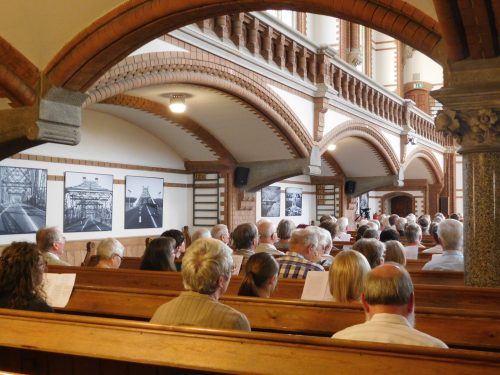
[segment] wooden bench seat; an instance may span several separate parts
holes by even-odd
[[[342,304],[331,302],[321,302],[293,300],[265,299],[231,296],[223,296],[220,301],[247,315],[253,329],[268,331],[324,336],[328,336],[342,329],[364,321],[365,317],[361,304]],[[416,312],[417,328],[441,339],[451,346],[487,350],[500,350],[500,313],[496,311],[479,311],[439,308],[417,307]],[[76,286],[67,307],[57,310],[63,312],[131,319],[149,320],[157,307],[177,296],[180,291],[170,291],[108,287]]]
[[[497,374],[500,369],[500,354],[494,353],[358,342],[325,338],[293,336],[280,334],[215,330],[189,327],[170,327],[121,320],[40,313],[0,309],[0,368],[8,371],[38,373],[48,373],[47,368],[62,374],[90,374],[105,375],[118,373],[137,374],[193,374],[208,373],[297,374],[331,374],[357,375],[368,368],[370,374],[398,375],[404,374],[444,374],[463,375],[476,374],[489,375]]]
[[[467,309],[479,309],[495,311],[498,309],[498,300],[500,300],[500,288],[478,288],[459,286],[449,286],[445,287],[437,284],[443,277],[455,277],[456,272],[445,273],[437,271],[417,271],[418,277],[414,277],[415,273],[411,273],[416,286],[415,287],[418,306],[439,307],[446,306]],[[77,273],[76,285],[104,286],[104,285],[129,288],[168,290],[183,290],[182,277],[180,273],[174,272],[163,272],[132,270],[115,270],[79,267],[48,266],[49,272],[60,273]],[[280,279],[276,290],[273,294],[273,298],[299,299],[302,294],[304,280]],[[227,291],[228,295],[236,295],[242,280],[242,276],[232,277]],[[416,281],[425,277],[431,277],[435,284],[421,284]],[[458,273],[461,277],[463,281],[463,274]]]

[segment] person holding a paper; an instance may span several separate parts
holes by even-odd
[[[342,330],[334,334],[332,338],[339,339],[378,342],[385,343],[447,348],[446,344],[436,338],[415,329],[415,299],[412,281],[408,272],[400,265],[393,263],[386,263],[368,272],[363,289],[362,302],[367,318],[366,322]]]
[[[150,322],[167,325],[194,326],[221,329],[232,329],[250,331],[250,324],[245,315],[234,309],[219,302],[219,298],[225,293],[230,281],[233,262],[230,248],[221,241],[211,238],[197,240],[187,249],[182,262],[182,275],[184,286],[187,290],[172,300],[160,306],[155,312]]]
[[[42,287],[43,275],[46,265],[44,258],[34,243],[22,242],[14,242],[5,249],[0,257],[0,307],[45,312],[53,312],[53,310],[47,303]]]
[[[460,272],[464,272],[464,259],[462,250],[463,228],[463,224],[457,220],[451,219],[446,219],[439,223],[437,231],[440,243],[443,249],[443,255],[435,254],[432,259],[423,266],[422,270],[454,271]]]
[[[56,265],[69,266],[70,264],[60,259],[64,253],[64,249],[66,240],[61,230],[57,227],[46,227],[38,230],[36,234],[36,241],[38,247],[42,253],[46,263],[49,265]]]

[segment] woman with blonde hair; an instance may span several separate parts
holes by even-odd
[[[351,250],[342,250],[335,258],[332,266],[329,272],[329,278],[330,290],[335,302],[342,302],[346,303],[351,302],[359,302],[361,297],[365,275],[371,270],[370,266],[366,258],[362,254],[357,251]]]
[[[394,262],[399,264],[405,267],[406,265],[406,259],[404,246],[400,242],[395,240],[385,242],[385,249],[386,247],[384,258],[384,262]]]
[[[53,312],[53,309],[47,304],[45,294],[42,288],[43,275],[46,264],[42,255],[34,243],[22,242],[14,242],[5,249],[0,257],[0,307],[7,308],[46,312]]]

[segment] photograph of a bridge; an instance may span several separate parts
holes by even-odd
[[[302,216],[302,188],[285,188],[285,216]]]
[[[46,224],[47,184],[47,169],[41,169],[13,167],[2,166],[0,169],[0,234],[11,234],[34,233]]]
[[[161,228],[163,224],[163,204],[164,182],[162,178],[143,177],[133,176],[126,176],[125,191],[125,219],[124,223],[125,229],[150,228]]]
[[[261,189],[261,217],[280,217],[280,198],[281,188],[278,186],[268,186]]]
[[[113,178],[112,175],[95,174],[74,172],[65,172],[64,205],[64,232],[78,232],[111,231],[112,229]]]

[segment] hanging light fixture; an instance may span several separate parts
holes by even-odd
[[[334,144],[329,144],[327,148],[329,152],[330,151],[335,151],[336,149],[336,145]]]
[[[171,112],[176,113],[184,113],[186,109],[186,106],[185,101],[186,95],[182,94],[171,94],[170,97],[170,101],[169,108]]]

